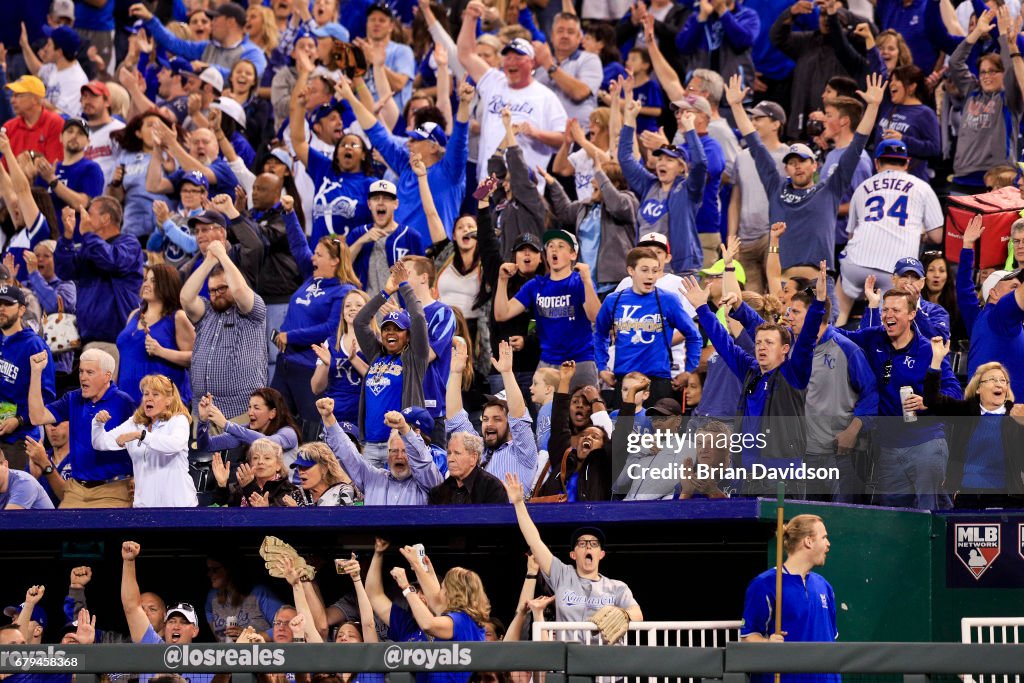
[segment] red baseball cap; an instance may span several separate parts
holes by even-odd
[[[94,80],[82,86],[81,91],[88,91],[95,95],[105,96],[105,97],[110,98],[110,92],[106,84],[96,80]]]

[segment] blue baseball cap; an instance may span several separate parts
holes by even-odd
[[[44,629],[47,624],[47,617],[45,611],[38,604],[33,608],[31,620],[39,623]],[[14,619],[18,617],[24,608],[25,602],[18,605],[9,606],[4,609],[4,615]]]
[[[360,432],[358,426],[354,423],[347,421],[339,421],[338,424],[344,433],[348,435],[354,442],[358,443],[360,438]]]
[[[668,145],[664,145],[653,151],[652,155],[656,157],[665,156],[685,161],[687,161],[687,156],[684,149],[670,144]]]
[[[309,124],[311,127],[337,110],[336,107],[331,103],[326,104],[322,104],[309,115]]]
[[[904,275],[910,272],[917,274],[922,279],[925,275],[925,271],[922,262],[916,258],[908,257],[897,261],[894,268],[895,275]]]
[[[318,38],[330,37],[342,42],[348,42],[350,39],[350,32],[343,26],[336,22],[331,22],[319,27],[315,28],[309,33]]]
[[[209,189],[209,184],[208,180],[202,172],[198,171],[190,171],[184,173],[180,180],[180,184],[189,183],[202,188],[208,191]]]
[[[425,122],[409,133],[410,139],[420,141],[430,140],[442,147],[445,147],[447,143],[447,137],[442,127],[434,122]]]
[[[319,464],[300,449],[295,460],[290,466],[291,469],[302,468],[309,468]]]
[[[125,28],[125,31],[130,34],[137,34],[139,30],[143,29],[145,23],[142,19],[138,19],[129,26]]]
[[[901,140],[889,139],[880,142],[876,148],[874,158],[877,159],[887,158],[892,159],[909,160],[910,156],[906,145]]]
[[[401,330],[408,330],[412,324],[408,313],[404,309],[399,311],[390,313],[381,321],[381,328],[388,323],[393,324]]]
[[[169,60],[165,57],[158,56],[157,61],[160,68],[169,70],[175,75],[185,73],[190,74],[194,74],[195,72],[190,62],[180,57],[174,57]]]
[[[76,31],[68,26],[62,25],[55,28],[47,26],[43,26],[43,33],[51,39],[55,47],[61,50],[68,59],[75,59],[81,47],[81,40]]]
[[[197,224],[201,224],[218,225],[226,230],[228,222],[225,215],[215,210],[207,210],[188,219],[187,224],[194,232]]]
[[[426,409],[416,406],[412,406],[401,411],[405,418],[407,423],[415,427],[428,436],[433,432],[435,422],[433,418]]]

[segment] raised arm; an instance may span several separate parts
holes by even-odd
[[[180,302],[190,321],[194,324],[198,322],[205,313],[206,309],[205,305],[199,294],[209,275],[218,262],[217,258],[208,251],[206,257],[188,278],[181,288],[180,297]]]
[[[423,210],[427,219],[431,242],[435,244],[442,242],[448,238],[447,232],[435,204],[427,175],[427,170],[419,154],[411,154],[409,162],[411,167],[417,178],[419,193]]]
[[[49,362],[50,354],[46,350],[33,354],[30,358],[30,376],[28,402],[29,418],[32,424],[37,426],[57,423],[55,417],[45,406],[42,390],[42,379],[43,373]]]
[[[255,304],[255,293],[249,286],[243,274],[227,255],[223,242],[214,241],[207,250],[207,258],[211,255],[218,260],[224,271],[227,284],[240,313],[245,316],[252,310]]]
[[[478,0],[471,0],[463,14],[461,27],[457,41],[458,59],[474,82],[478,84],[491,67],[477,54],[476,39],[476,28],[478,20],[482,17],[485,9],[483,3]]]
[[[550,572],[553,556],[550,550],[542,540],[539,531],[530,517],[525,501],[523,485],[515,473],[508,473],[505,478],[504,483],[509,500],[514,506],[520,530],[540,569],[546,575],[550,575]]]
[[[16,198],[26,229],[31,229],[35,224],[40,212],[31,191],[31,186],[24,172],[19,163],[8,163],[12,190]],[[0,130],[0,150],[6,159],[14,159],[14,155],[11,150],[9,139],[5,131]]]
[[[655,19],[652,14],[646,13],[643,19],[645,41],[656,78],[667,95],[670,101],[682,99],[686,94],[685,88],[679,78],[678,74],[665,57],[661,51],[657,40],[654,34],[654,25]]]
[[[289,138],[295,152],[295,156],[303,165],[308,167],[309,146],[306,135],[305,122],[306,89],[309,76],[313,68],[308,56],[301,53],[296,61],[297,79],[289,101]]]
[[[150,623],[141,605],[141,597],[136,574],[136,560],[141,550],[138,543],[131,541],[125,541],[121,548],[122,561],[121,600],[125,615],[133,642],[140,642],[150,627]]]
[[[364,643],[377,643],[378,639],[373,608],[370,598],[363,584],[360,564],[353,552],[350,560],[336,560],[343,571],[352,579],[357,599],[362,634]]]
[[[374,553],[370,565],[367,571],[365,587],[373,612],[384,625],[389,625],[392,607],[392,602],[387,596],[384,590],[382,577],[383,569],[383,555],[389,546],[389,542],[378,536],[375,540]]]
[[[756,131],[743,105],[748,89],[743,86],[743,77],[735,73],[730,79],[726,89],[726,97],[729,104],[741,136],[747,136]]]

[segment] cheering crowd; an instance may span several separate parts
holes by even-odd
[[[1019,4],[921,0],[750,2],[485,2],[252,1],[53,2],[44,17],[31,2],[12,1],[0,51],[0,196],[0,452],[0,508],[507,504],[506,480],[521,481],[522,498],[536,502],[718,498],[774,493],[775,481],[745,476],[755,464],[787,478],[790,496],[932,509],[1021,505],[1024,499],[1024,365],[1024,229],[1018,167],[1024,64]],[[947,229],[939,195],[1005,209]],[[659,432],[691,436],[686,448],[635,447]],[[784,474],[806,470],[835,474],[819,479]]]

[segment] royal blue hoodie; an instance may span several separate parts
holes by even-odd
[[[1024,397],[1024,313],[1019,306],[1013,292],[1006,294],[995,304],[988,303],[980,304],[973,283],[974,249],[962,248],[956,280],[958,305],[970,339],[968,354],[968,374],[972,376],[979,366],[988,362],[997,361],[1006,366],[1011,382],[1011,388],[1015,397]]]
[[[48,347],[43,339],[31,329],[24,329],[11,335],[0,335],[0,401],[13,404],[17,407],[16,416],[22,417],[25,425],[2,437],[5,443],[12,443],[24,440],[26,434],[38,440],[42,437],[39,429],[31,426],[28,410],[28,401],[30,374],[30,356],[43,351],[47,351],[48,363],[42,374],[42,392],[44,404],[55,399],[55,386],[54,363]]]
[[[289,245],[301,273],[306,279],[291,297],[281,331],[288,333],[288,344],[285,354],[286,361],[308,368],[315,367],[317,357],[311,347],[335,336],[340,322],[344,297],[354,288],[351,284],[342,283],[336,278],[313,278],[312,255],[304,234],[298,223],[295,212],[286,212],[285,221]]]
[[[672,271],[677,274],[700,269],[703,263],[703,255],[697,227],[697,215],[701,205],[708,174],[708,164],[703,145],[695,131],[690,131],[685,134],[687,150],[690,154],[688,175],[677,177],[668,195],[667,206],[660,209],[668,211],[668,237],[670,245]],[[624,126],[619,137],[618,160],[629,187],[639,197],[643,208],[649,194],[661,188],[656,175],[645,169],[633,155],[634,127]]]
[[[93,341],[115,342],[126,323],[131,312],[139,306],[139,293],[143,278],[144,256],[137,236],[121,233],[105,241],[94,233],[85,233],[72,240],[62,237],[58,240],[55,262],[55,274],[63,280],[74,280],[78,292],[77,321],[83,344]]]

